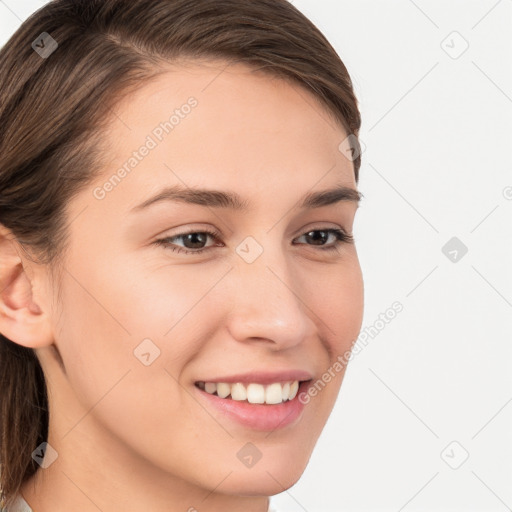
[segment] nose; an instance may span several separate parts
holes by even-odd
[[[240,260],[235,263],[235,268],[230,272],[232,305],[227,322],[228,329],[232,337],[240,342],[254,341],[265,342],[274,350],[282,350],[293,347],[301,343],[314,332],[315,324],[311,317],[312,313],[307,304],[307,298],[301,290],[300,280],[286,262],[284,256],[270,258],[267,250],[257,260],[250,264]]]

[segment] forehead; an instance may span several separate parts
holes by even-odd
[[[233,102],[233,106],[245,102],[249,104],[256,102],[261,106],[266,105],[275,107],[277,103],[281,109],[300,110],[304,116],[306,107],[310,113],[314,112],[334,129],[336,124],[332,119],[333,115],[312,91],[288,76],[278,76],[270,69],[249,65],[245,63],[210,59],[181,59],[162,68],[158,74],[151,79],[142,83],[136,92],[128,96],[118,104],[116,110],[121,110],[126,115],[139,115],[141,107],[149,112],[156,104],[165,109],[165,106],[160,103],[167,95],[167,100],[179,100],[191,95],[201,98],[206,108],[216,104]],[[160,116],[165,114],[165,110],[158,110]]]
[[[127,209],[133,208],[141,199],[164,185],[180,184],[184,186],[237,189],[243,197],[249,188],[252,196],[262,197],[271,190],[277,199],[280,190],[286,195],[298,188],[303,193],[309,189],[341,184],[355,188],[353,165],[338,149],[347,134],[315,96],[298,84],[267,74],[241,63],[187,61],[170,67],[118,104],[105,136],[111,162],[93,186],[112,181],[108,201],[125,200]],[[115,173],[123,175],[121,182],[115,177]]]

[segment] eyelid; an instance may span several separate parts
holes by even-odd
[[[214,227],[208,226],[195,226],[188,229],[186,228],[177,233],[166,234],[164,231],[164,235],[159,235],[158,238],[163,239],[170,239],[194,233],[207,233],[217,239],[223,238],[223,233]],[[295,240],[296,238],[313,231],[339,230],[344,232],[347,236],[351,233],[341,226],[337,225],[330,226],[325,223],[319,222],[309,227],[298,230],[293,236],[292,240]]]
[[[337,225],[335,224],[331,226],[326,222],[318,222],[311,225],[306,228],[302,228],[299,230],[294,238],[298,237],[311,231],[324,230],[331,230],[329,229],[338,230],[342,230],[348,234],[348,231],[344,229],[341,225]]]
[[[163,235],[158,235],[158,239],[170,239],[195,233],[207,233],[213,237],[217,239],[223,238],[223,233],[219,230],[213,227],[209,226],[196,226],[188,228],[184,228],[180,231],[176,233],[168,233],[168,231],[164,231]]]

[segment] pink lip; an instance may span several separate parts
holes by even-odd
[[[221,382],[226,383],[252,383],[269,384],[277,382],[298,381],[304,381],[312,379],[312,375],[306,371],[298,370],[282,370],[284,371],[264,372],[256,372],[226,376],[214,377],[202,379],[203,382],[212,382],[217,383]]]
[[[264,431],[271,431],[291,425],[298,421],[302,415],[305,405],[299,399],[299,395],[308,388],[312,381],[308,380],[300,383],[297,394],[294,399],[278,404],[254,404],[244,401],[237,401],[230,398],[224,399],[206,392],[194,386],[195,391],[208,406],[219,411],[227,417],[246,427],[257,430]],[[260,376],[259,380],[254,380],[255,374],[251,374],[251,379],[247,380],[253,382],[263,383],[261,379],[268,379],[268,374],[266,377]],[[279,374],[278,379],[275,374],[268,382],[279,382],[283,374]],[[245,382],[238,377],[237,380],[218,380],[218,382]],[[302,380],[295,377],[282,379],[283,381],[292,380]]]

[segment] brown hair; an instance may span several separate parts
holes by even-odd
[[[356,184],[361,161],[358,137],[361,121],[358,104],[348,72],[336,52],[315,25],[286,0],[54,0],[27,19],[0,51],[0,224],[8,228],[22,248],[28,250],[53,271],[61,260],[66,243],[66,204],[102,171],[102,156],[108,153],[101,145],[100,132],[112,117],[112,109],[123,97],[164,71],[165,64],[182,59],[218,59],[243,62],[272,76],[286,79],[312,92],[336,122],[340,123],[350,136]],[[47,440],[49,415],[47,393],[44,374],[33,349],[25,348],[0,335],[0,496],[7,505],[16,496],[22,483],[35,473],[38,467],[31,454],[40,443]],[[50,39],[41,32],[48,33],[59,45],[51,54],[43,55],[36,49],[51,50]]]

